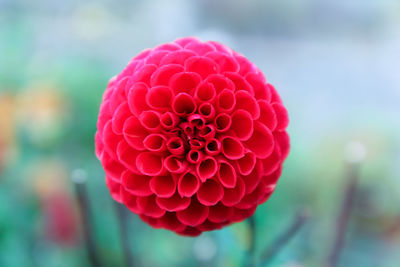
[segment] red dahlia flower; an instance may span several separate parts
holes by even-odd
[[[289,152],[289,137],[285,129],[288,124],[287,112],[275,88],[267,83],[261,71],[251,62],[240,54],[221,44],[213,41],[202,42],[194,38],[184,38],[142,52],[132,59],[124,70],[110,81],[104,95],[99,114],[95,140],[96,153],[104,168],[106,175],[106,183],[114,200],[123,204],[153,227],[167,229],[182,235],[196,236],[202,232],[216,229],[245,219],[254,213],[258,205],[266,201],[274,190],[282,169],[282,164]]]

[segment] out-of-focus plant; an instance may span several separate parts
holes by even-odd
[[[60,90],[54,84],[43,82],[39,82],[37,83],[33,83],[27,88],[19,94],[17,99],[18,111],[17,115],[19,128],[26,136],[25,136],[34,146],[41,147],[49,147],[59,142],[63,135],[66,126],[67,112],[67,104]]]

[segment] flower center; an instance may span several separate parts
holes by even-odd
[[[185,150],[187,153],[192,150],[200,150],[204,149],[209,134],[212,130],[210,126],[205,124],[204,120],[199,115],[195,114],[189,118],[182,118],[177,131],[179,136],[182,140],[185,146]]]

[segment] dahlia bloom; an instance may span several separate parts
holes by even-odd
[[[132,59],[124,70],[110,81],[104,95],[99,114],[95,139],[97,156],[104,167],[107,185],[114,200],[123,204],[144,221],[156,228],[164,228],[182,235],[193,236],[244,220],[253,214],[258,206],[271,196],[282,170],[282,165],[289,152],[289,137],[285,129],[288,124],[287,112],[275,88],[267,82],[261,71],[251,62],[242,55],[219,43],[211,41],[202,42],[195,38],[183,38],[142,52]]]

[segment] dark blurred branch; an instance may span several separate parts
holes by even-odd
[[[74,184],[80,213],[81,221],[83,232],[83,236],[88,256],[91,266],[96,267],[102,266],[101,265],[99,258],[97,254],[94,239],[90,227],[92,221],[90,215],[89,200],[87,192],[86,183],[86,173],[82,170],[75,170],[72,174],[72,180]]]
[[[261,256],[261,261],[263,264],[263,266],[269,264],[271,261],[285,246],[296,234],[302,227],[309,217],[309,213],[303,209],[297,213],[292,222],[286,230],[273,241],[271,245],[266,248]]]
[[[250,234],[249,235],[250,240],[249,241],[249,248],[247,254],[247,260],[245,266],[252,267],[255,265],[255,246],[256,238],[255,240],[256,230],[256,224],[254,215],[247,219]]]
[[[117,213],[117,217],[119,225],[121,244],[125,260],[125,263],[127,267],[133,267],[134,263],[129,244],[128,233],[128,224],[126,208],[120,204],[116,202],[115,201],[115,206]]]
[[[347,170],[347,183],[343,200],[334,230],[334,237],[335,237],[332,248],[327,260],[327,267],[333,267],[337,266],[339,260],[340,254],[344,246],[345,242],[346,231],[348,223],[353,206],[356,194],[357,185],[359,173],[359,164],[349,164]]]

